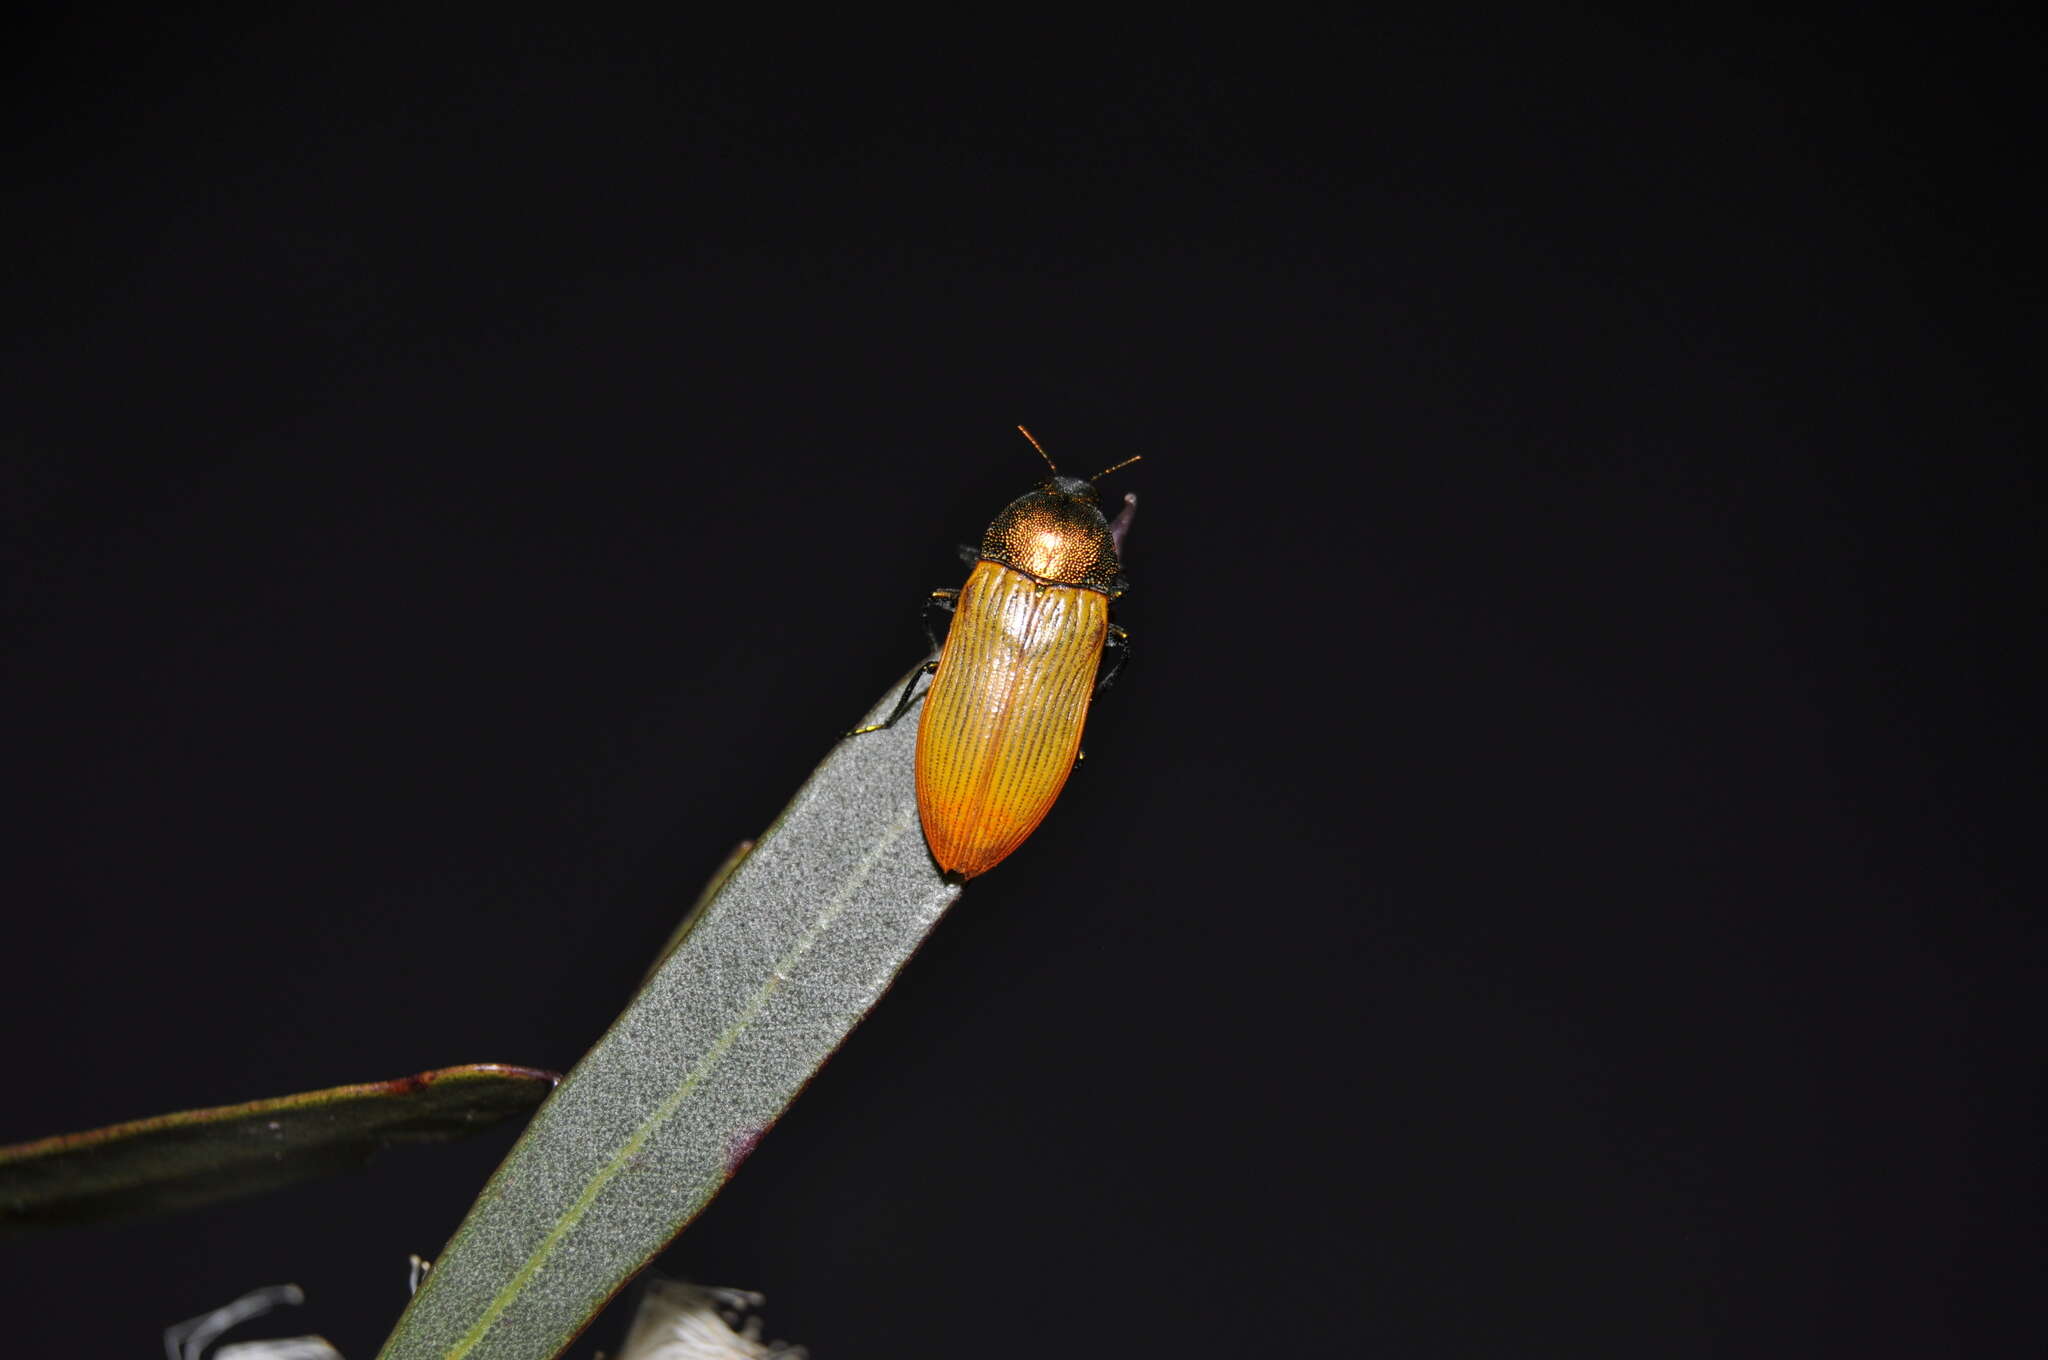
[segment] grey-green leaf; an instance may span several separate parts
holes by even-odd
[[[8,1235],[114,1218],[192,1208],[358,1167],[381,1147],[398,1142],[446,1141],[468,1135],[538,1106],[559,1078],[552,1072],[490,1064],[446,1068],[399,1079],[338,1087],[234,1105],[186,1111],[0,1148],[0,1234]]]
[[[875,1002],[960,890],[941,877],[926,850],[918,820],[911,764],[916,723],[842,741],[721,887],[699,921],[533,1120],[426,1278],[381,1353],[392,1360],[558,1355],[604,1306],[719,1190],[772,1122]]]

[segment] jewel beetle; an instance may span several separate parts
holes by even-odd
[[[1139,458],[1128,458],[1090,479],[1063,476],[1030,431],[1018,426],[1052,471],[1052,476],[1005,507],[988,527],[963,587],[932,592],[925,605],[949,610],[953,617],[938,656],[913,671],[890,717],[853,734],[893,727],[916,698],[919,677],[931,674],[920,721],[915,760],[918,807],[928,846],[941,871],[957,882],[985,873],[1018,848],[1043,821],[1078,759],[1083,726],[1093,694],[1109,685],[1128,656],[1128,635],[1109,619],[1109,604],[1127,591],[1119,553],[1135,511],[1136,497],[1130,494],[1113,524],[1104,517],[1093,482]],[[1108,672],[1097,677],[1106,650],[1118,651]]]

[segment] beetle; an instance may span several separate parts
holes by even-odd
[[[920,720],[915,761],[919,813],[931,853],[945,876],[959,882],[986,872],[1019,847],[1045,818],[1080,755],[1080,738],[1092,695],[1110,684],[1129,655],[1128,635],[1108,618],[1109,604],[1127,591],[1120,560],[1121,545],[1135,512],[1136,496],[1128,494],[1114,524],[1104,518],[1093,482],[1139,459],[1136,455],[1088,479],[1063,476],[1030,431],[1017,427],[1045,461],[1053,475],[1003,509],[989,526],[962,588],[932,591],[925,604],[953,614],[943,649],[912,672],[890,717],[848,735],[888,729],[909,710],[921,675],[932,675]],[[1107,673],[1097,678],[1104,653],[1113,646],[1119,655]]]

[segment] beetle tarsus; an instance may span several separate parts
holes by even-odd
[[[855,728],[843,733],[845,737],[866,734],[891,728],[904,714],[917,696],[916,684],[920,676],[935,673],[938,663],[934,658],[921,663],[911,671],[906,680],[902,695],[894,710],[883,722]]]

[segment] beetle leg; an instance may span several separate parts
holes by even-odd
[[[925,626],[933,657],[921,663],[910,672],[898,703],[887,719],[880,723],[857,728],[847,732],[846,736],[859,735],[886,729],[894,725],[906,712],[916,697],[916,682],[920,676],[935,673],[938,663],[936,656],[940,649],[939,640],[930,627],[930,610],[936,607],[952,613],[959,594],[958,589],[939,589],[931,592],[924,602]]]
[[[1130,654],[1130,645],[1128,632],[1116,624],[1110,623],[1105,641],[1105,651],[1113,647],[1117,650],[1117,655],[1109,670],[1098,682],[1096,689],[1097,694],[1107,688],[1121,671]],[[1076,762],[1085,761],[1085,748],[1077,747]]]
[[[953,612],[960,592],[956,589],[939,589],[930,593],[923,605],[923,620],[931,650],[935,655],[940,649],[940,642],[931,625],[931,611],[935,608],[941,608],[949,613]]]
[[[1101,677],[1096,687],[1097,694],[1107,688],[1120,673],[1130,654],[1130,644],[1128,632],[1116,624],[1110,623],[1105,641],[1105,651],[1115,647],[1117,655],[1109,670]],[[1085,761],[1085,749],[1077,746],[1076,762]]]
[[[906,680],[901,698],[889,716],[882,722],[853,729],[843,734],[848,737],[870,733],[890,728],[904,715],[917,695],[916,684],[919,677],[936,671],[938,663],[935,657],[921,663],[911,671]]]
[[[1112,622],[1108,627],[1108,634],[1105,640],[1105,651],[1113,647],[1119,653],[1108,671],[1098,682],[1096,689],[1097,693],[1107,689],[1121,671],[1129,658],[1131,649],[1128,632]]]

